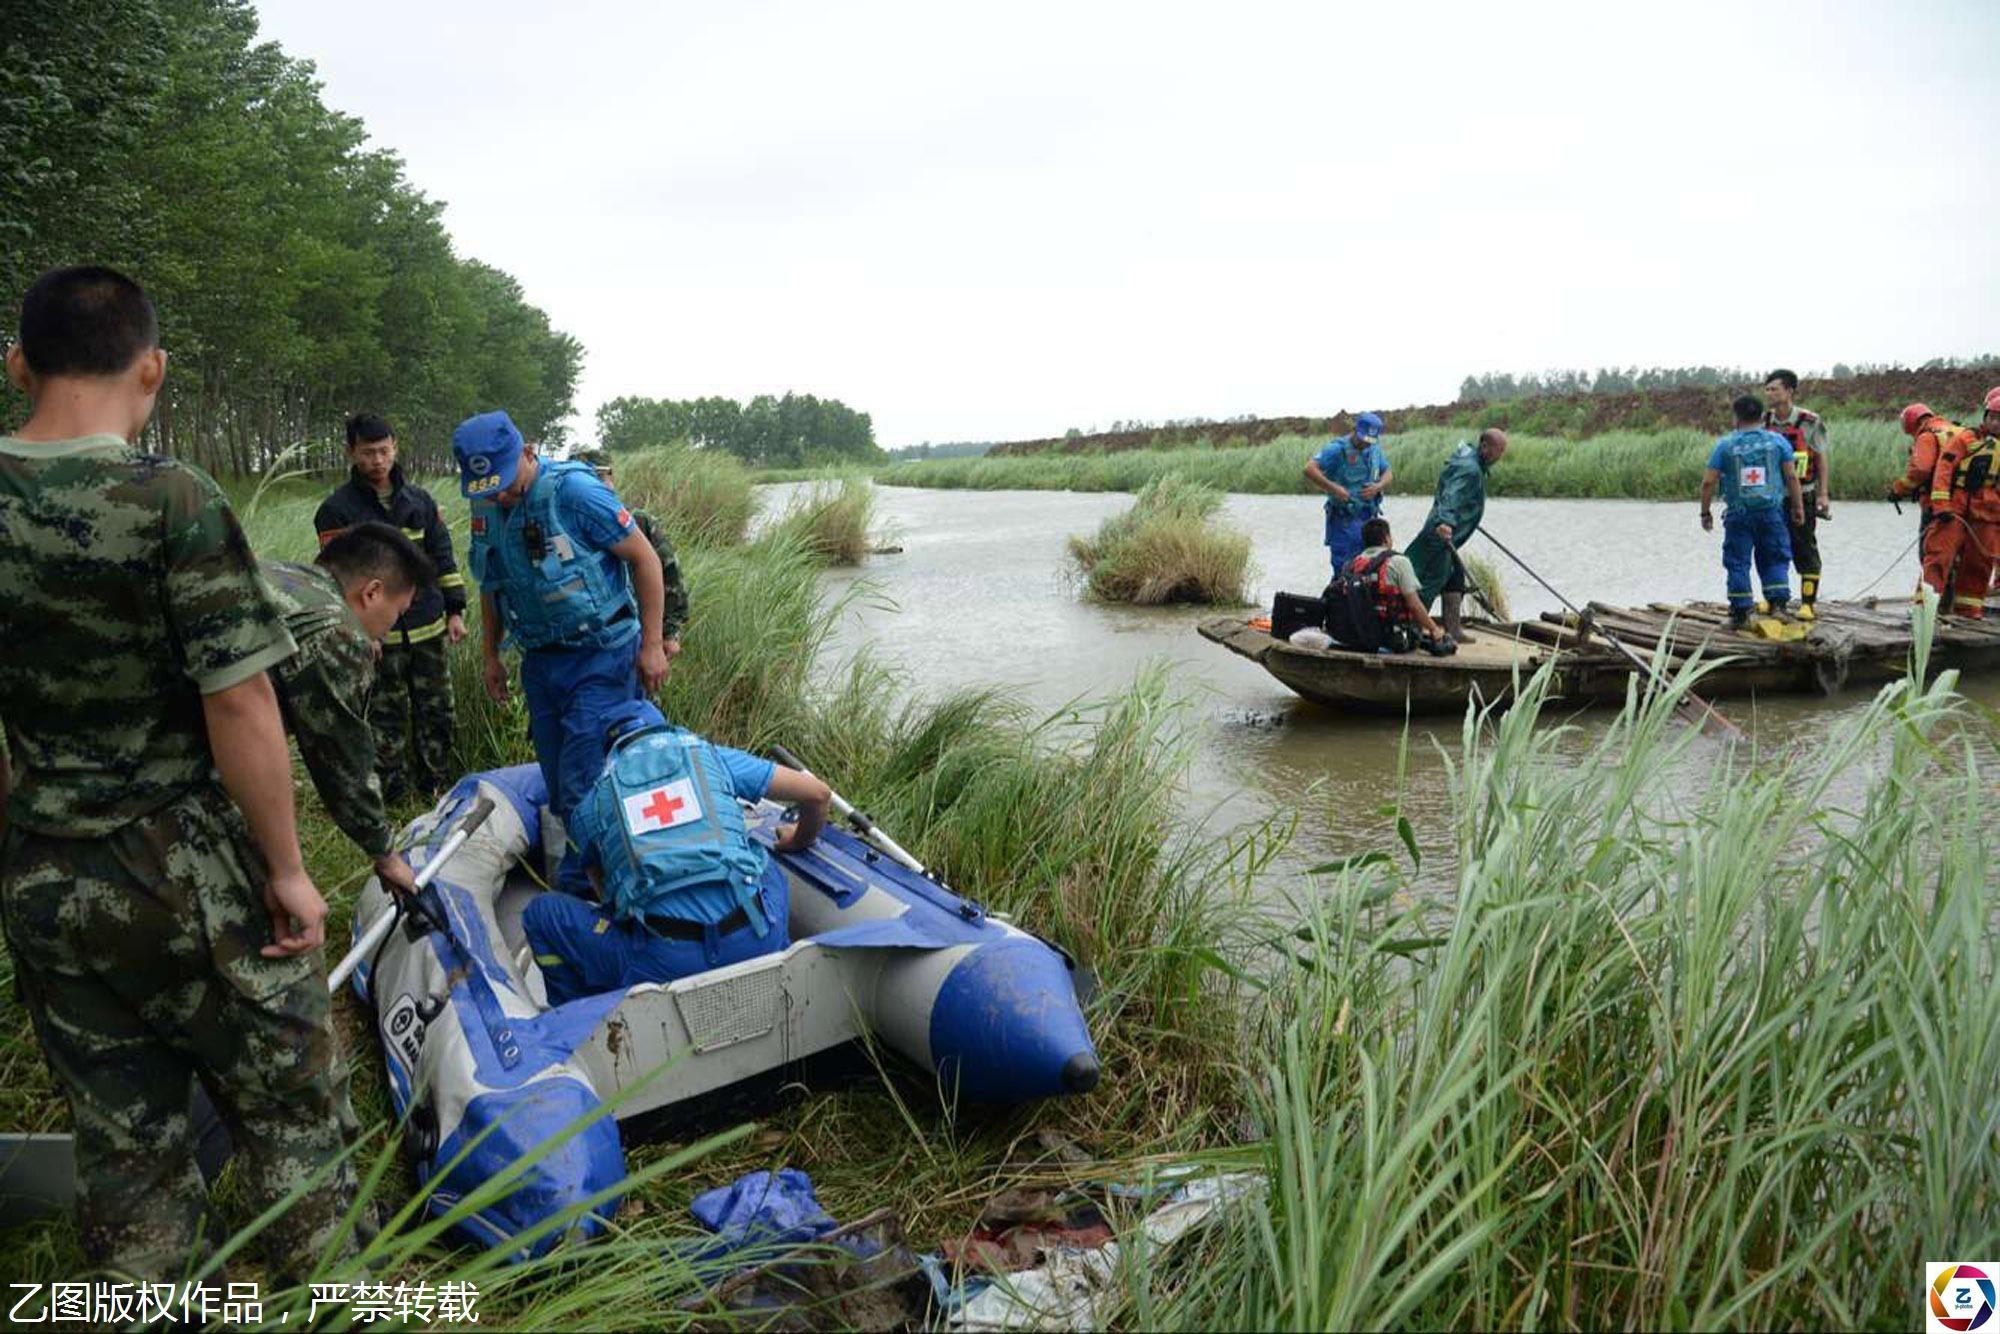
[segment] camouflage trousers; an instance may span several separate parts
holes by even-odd
[[[182,1276],[202,1230],[206,1191],[195,1159],[189,1112],[192,1080],[199,1078],[232,1135],[243,1185],[255,1214],[302,1192],[261,1237],[279,1271],[298,1280],[322,1256],[337,1258],[353,1244],[342,1228],[357,1187],[352,1164],[341,1157],[357,1130],[331,1025],[322,956],[260,957],[272,934],[261,888],[265,872],[240,815],[217,788],[203,787],[102,839],[64,839],[10,827],[0,858],[0,916],[21,992],[51,1072],[68,1100],[74,1124],[78,1220],[84,1251],[92,1263],[148,1283]]]
[[[428,795],[441,791],[457,779],[451,772],[454,714],[447,641],[443,635],[411,645],[384,645],[368,705],[368,721],[376,742],[377,770],[387,802],[399,802],[412,791]],[[406,770],[405,755],[412,761]]]

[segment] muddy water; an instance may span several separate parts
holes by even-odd
[[[999,685],[1047,710],[1125,689],[1146,662],[1163,658],[1190,703],[1197,757],[1185,809],[1191,817],[1229,826],[1288,806],[1301,811],[1299,835],[1287,862],[1295,866],[1392,844],[1393,836],[1377,808],[1397,800],[1428,851],[1450,846],[1449,799],[1436,741],[1455,753],[1461,718],[1417,718],[1406,733],[1401,721],[1348,717],[1302,701],[1256,666],[1197,636],[1194,626],[1214,609],[1108,607],[1087,602],[1063,571],[1065,542],[1131,503],[1120,494],[943,491],[877,487],[878,526],[904,551],[870,558],[864,569],[824,575],[830,591],[862,580],[869,587],[842,624],[836,651],[867,643],[906,667],[923,690]],[[1695,503],[1495,500],[1488,505],[1487,527],[1568,597],[1622,603],[1721,597],[1720,535],[1700,531]],[[1915,515],[1882,505],[1841,505],[1821,531],[1826,597],[1899,594],[1915,583],[1915,554],[1898,558],[1915,534]],[[1226,519],[1254,536],[1254,598],[1267,608],[1275,588],[1316,594],[1328,575],[1318,501],[1301,496],[1230,496]],[[1731,702],[1730,711],[1767,755],[1803,752],[1865,705],[1870,693],[1852,690],[1828,702],[1785,696]],[[1517,617],[1557,608],[1557,602],[1477,538],[1473,545],[1501,567],[1501,583]],[[1391,496],[1386,511],[1401,543],[1428,511],[1426,500]],[[1602,727],[1602,713],[1586,711],[1575,744],[1579,752]],[[1967,693],[2000,706],[2000,683],[1972,682]],[[784,503],[789,487],[765,488],[767,512]]]

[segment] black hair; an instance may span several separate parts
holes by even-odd
[[[77,266],[50,270],[33,282],[23,299],[19,329],[20,347],[28,366],[39,376],[109,376],[125,372],[141,354],[159,346],[157,313],[139,285],[121,273],[103,266]]]
[[[1790,392],[1796,392],[1799,384],[1799,376],[1790,369],[1780,368],[1772,371],[1764,378],[1763,384],[1767,385],[1774,382],[1780,383]]]
[[[1754,395],[1746,393],[1736,398],[1732,406],[1735,420],[1739,423],[1754,423],[1761,420],[1765,411],[1765,403]]]
[[[395,526],[372,521],[353,525],[327,541],[318,554],[317,563],[334,575],[344,586],[353,581],[379,578],[393,594],[429,588],[436,580],[436,569],[428,557]]]
[[[384,417],[372,413],[358,413],[349,417],[346,423],[346,442],[350,449],[361,443],[371,443],[393,436],[393,431]]]
[[[1390,524],[1386,518],[1376,517],[1368,520],[1362,525],[1361,535],[1364,545],[1371,547],[1383,546],[1389,542],[1391,535]]]

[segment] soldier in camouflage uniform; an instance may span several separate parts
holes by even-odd
[[[437,572],[436,584],[420,591],[403,617],[381,638],[382,649],[368,706],[368,721],[376,739],[378,772],[388,803],[400,803],[412,791],[430,798],[456,780],[452,767],[454,712],[447,648],[465,638],[466,584],[455,564],[450,536],[434,498],[426,489],[408,481],[397,461],[398,443],[389,423],[377,414],[363,413],[350,417],[346,429],[351,477],[322,503],[313,522],[323,544],[357,523],[388,523],[421,548]]]
[[[205,1203],[189,1127],[191,1080],[198,1077],[231,1131],[253,1210],[302,1194],[263,1235],[289,1275],[350,1244],[341,1226],[356,1186],[343,1152],[354,1127],[332,1031],[322,957],[325,905],[302,865],[281,718],[267,672],[295,649],[224,496],[200,469],[134,449],[166,371],[152,308],[135,284],[106,268],[52,270],[29,289],[7,371],[35,406],[18,435],[0,438],[0,711],[14,762],[0,869],[0,917],[22,998],[74,1123],[80,1240],[91,1264],[152,1282],[184,1273]]]
[[[673,548],[653,517],[646,510],[634,508],[630,511],[634,523],[658,554],[662,566],[664,587],[663,645],[670,662],[681,650],[681,635],[686,623],[690,607],[689,595]],[[573,460],[591,466],[599,478],[608,485],[614,485],[614,467],[610,451],[600,448],[578,450],[573,456]]]
[[[366,710],[376,646],[436,575],[428,560],[401,532],[385,524],[363,522],[327,540],[313,566],[263,561],[261,568],[299,650],[271,671],[284,717],[324,807],[344,833],[374,861],[376,873],[387,886],[414,893],[415,885],[408,863],[394,851]]]

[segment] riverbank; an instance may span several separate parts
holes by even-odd
[[[1245,494],[1304,494],[1303,467],[1325,440],[1288,435],[1265,444],[1239,448],[1142,449],[1100,454],[1045,453],[901,463],[877,470],[873,479],[884,485],[946,489],[1134,491],[1169,472],[1226,492]],[[1715,436],[1689,429],[1653,433],[1615,432],[1581,440],[1518,434],[1511,436],[1509,452],[1489,476],[1492,495],[1549,498],[1679,500],[1695,497]],[[1894,422],[1844,421],[1829,423],[1835,500],[1878,500],[1905,465],[1908,442]],[[1429,495],[1446,458],[1470,433],[1452,428],[1423,428],[1387,438],[1383,443],[1394,472],[1395,493]]]
[[[928,1083],[897,1072],[855,1090],[804,1094],[728,1144],[635,1148],[636,1204],[589,1261],[481,1274],[483,1326],[674,1327],[689,1276],[659,1262],[693,1192],[753,1167],[806,1167],[837,1218],[893,1205],[922,1246],[959,1234],[996,1189],[1135,1175],[1187,1156],[1259,1167],[1273,1184],[1259,1211],[1179,1261],[1134,1264],[1117,1327],[1844,1325],[1904,1323],[1925,1255],[1990,1252],[2000,1168],[1982,1110],[1999,1102],[1994,926],[1982,886],[1993,833],[1968,820],[1993,772],[1948,744],[1951,700],[1937,693],[1862,704],[1784,762],[1730,760],[1653,709],[1605,717],[1601,731],[1539,725],[1531,709],[1442,738],[1451,753],[1430,815],[1412,805],[1393,757],[1360,798],[1305,809],[1353,824],[1362,841],[1315,875],[1278,869],[1288,819],[1229,832],[1189,822],[1190,711],[1153,675],[1106,677],[1110,703],[1054,710],[976,688],[930,702],[896,669],[915,647],[885,631],[856,666],[827,646],[853,576],[820,576],[804,553],[776,542],[692,548],[684,554],[696,612],[665,700],[672,716],[739,744],[790,743],[956,883],[1075,951],[1101,978],[1090,1019],[1107,1067],[1100,1090],[1076,1103],[952,1117]],[[470,770],[526,757],[520,707],[487,704],[461,652],[459,765]],[[311,869],[344,915],[365,863],[331,831],[304,788]],[[248,524],[259,549],[308,556],[311,498],[268,500]],[[380,1060],[353,1005],[341,1006],[364,1124],[386,1123]],[[405,1242],[378,1271],[435,1283],[480,1263],[466,1252]],[[14,1239],[37,1278],[82,1272],[64,1227]],[[1076,608],[1104,628],[1149,624],[1164,613]],[[17,1030],[3,1048],[10,1075],[34,1060]],[[379,1195],[399,1202],[412,1187],[392,1160]],[[42,1097],[8,1101],[8,1116],[47,1115]],[[437,487],[463,546],[464,506]],[[1031,575],[1043,600],[1073,602]]]

